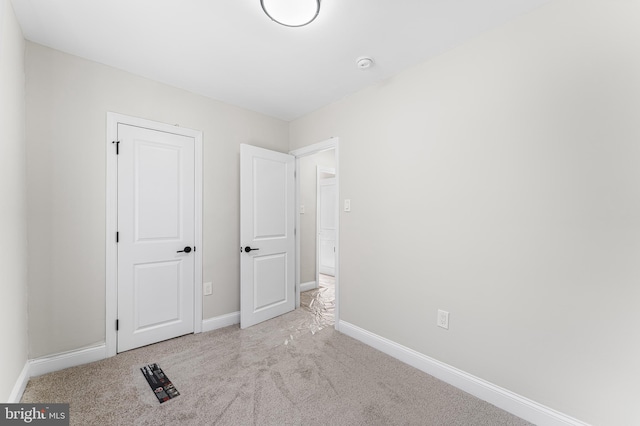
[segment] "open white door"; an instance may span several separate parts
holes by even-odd
[[[335,256],[337,212],[337,203],[336,178],[325,178],[323,179],[318,179],[317,226],[318,237],[317,244],[319,273],[332,276],[335,276]]]
[[[117,128],[118,146],[118,229],[119,241],[117,247],[117,305],[119,328],[117,339],[117,352],[123,351],[194,332],[194,267],[195,241],[194,138],[186,136],[119,123]]]
[[[245,328],[291,311],[295,308],[295,201],[294,197],[295,179],[295,158],[291,155],[281,153],[243,144],[240,149],[241,159],[241,305],[241,328]]]

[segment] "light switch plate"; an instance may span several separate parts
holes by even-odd
[[[437,325],[442,328],[447,329],[449,328],[449,312],[441,310],[438,310]]]
[[[300,205],[300,214],[305,214],[305,207],[304,205]]]
[[[211,282],[207,282],[203,284],[203,293],[206,297],[206,295],[211,295],[212,293],[212,284]]]
[[[351,211],[350,200],[351,199],[345,199],[344,202],[344,210],[345,212],[349,212]]]

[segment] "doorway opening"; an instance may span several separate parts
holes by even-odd
[[[202,177],[202,132],[129,116],[108,112],[107,116],[106,221],[106,357],[113,356],[120,352],[185,334],[201,332],[202,326]]]
[[[332,326],[338,329],[339,317],[339,225],[338,198],[339,194],[338,155],[338,137],[290,152],[296,157],[297,178],[296,183],[297,219],[296,228],[296,306],[311,311],[319,328],[326,326]]]

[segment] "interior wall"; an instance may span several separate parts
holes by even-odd
[[[325,151],[300,158],[298,174],[300,177],[300,199],[299,204],[305,206],[305,213],[300,215],[300,269],[301,283],[306,283],[315,281],[316,273],[316,256],[317,246],[316,242],[317,238],[316,228],[317,206],[317,187],[316,183],[318,166],[325,168],[335,169],[335,149]]]
[[[2,376],[0,383],[0,402],[8,401],[15,383],[27,361],[27,246],[26,195],[25,103],[24,49],[25,42],[9,0],[0,0],[0,237],[0,338],[2,342],[0,353],[0,369]]]
[[[612,425],[640,424],[639,389],[636,378],[640,376],[640,308],[640,119],[640,1],[558,0],[442,55],[291,123],[291,150],[337,135],[341,141],[341,198],[351,198],[351,213],[341,212],[341,319],[588,423]],[[450,330],[436,326],[437,309],[450,311]]]
[[[288,152],[288,126],[286,122],[232,106],[39,45],[27,41],[26,67],[27,101],[28,213],[29,225],[29,297],[30,357],[34,358],[105,342],[105,256],[106,112],[111,111],[203,131],[203,245],[203,281],[213,283],[213,295],[203,297],[203,315],[205,319],[239,311],[239,144],[246,143],[283,152]]]

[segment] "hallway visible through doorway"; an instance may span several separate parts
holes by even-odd
[[[335,307],[335,277],[323,274],[319,274],[319,284],[318,288],[302,292],[300,295],[301,308],[310,311],[313,315],[312,332],[318,331],[326,327],[333,327],[335,323],[334,313]]]

